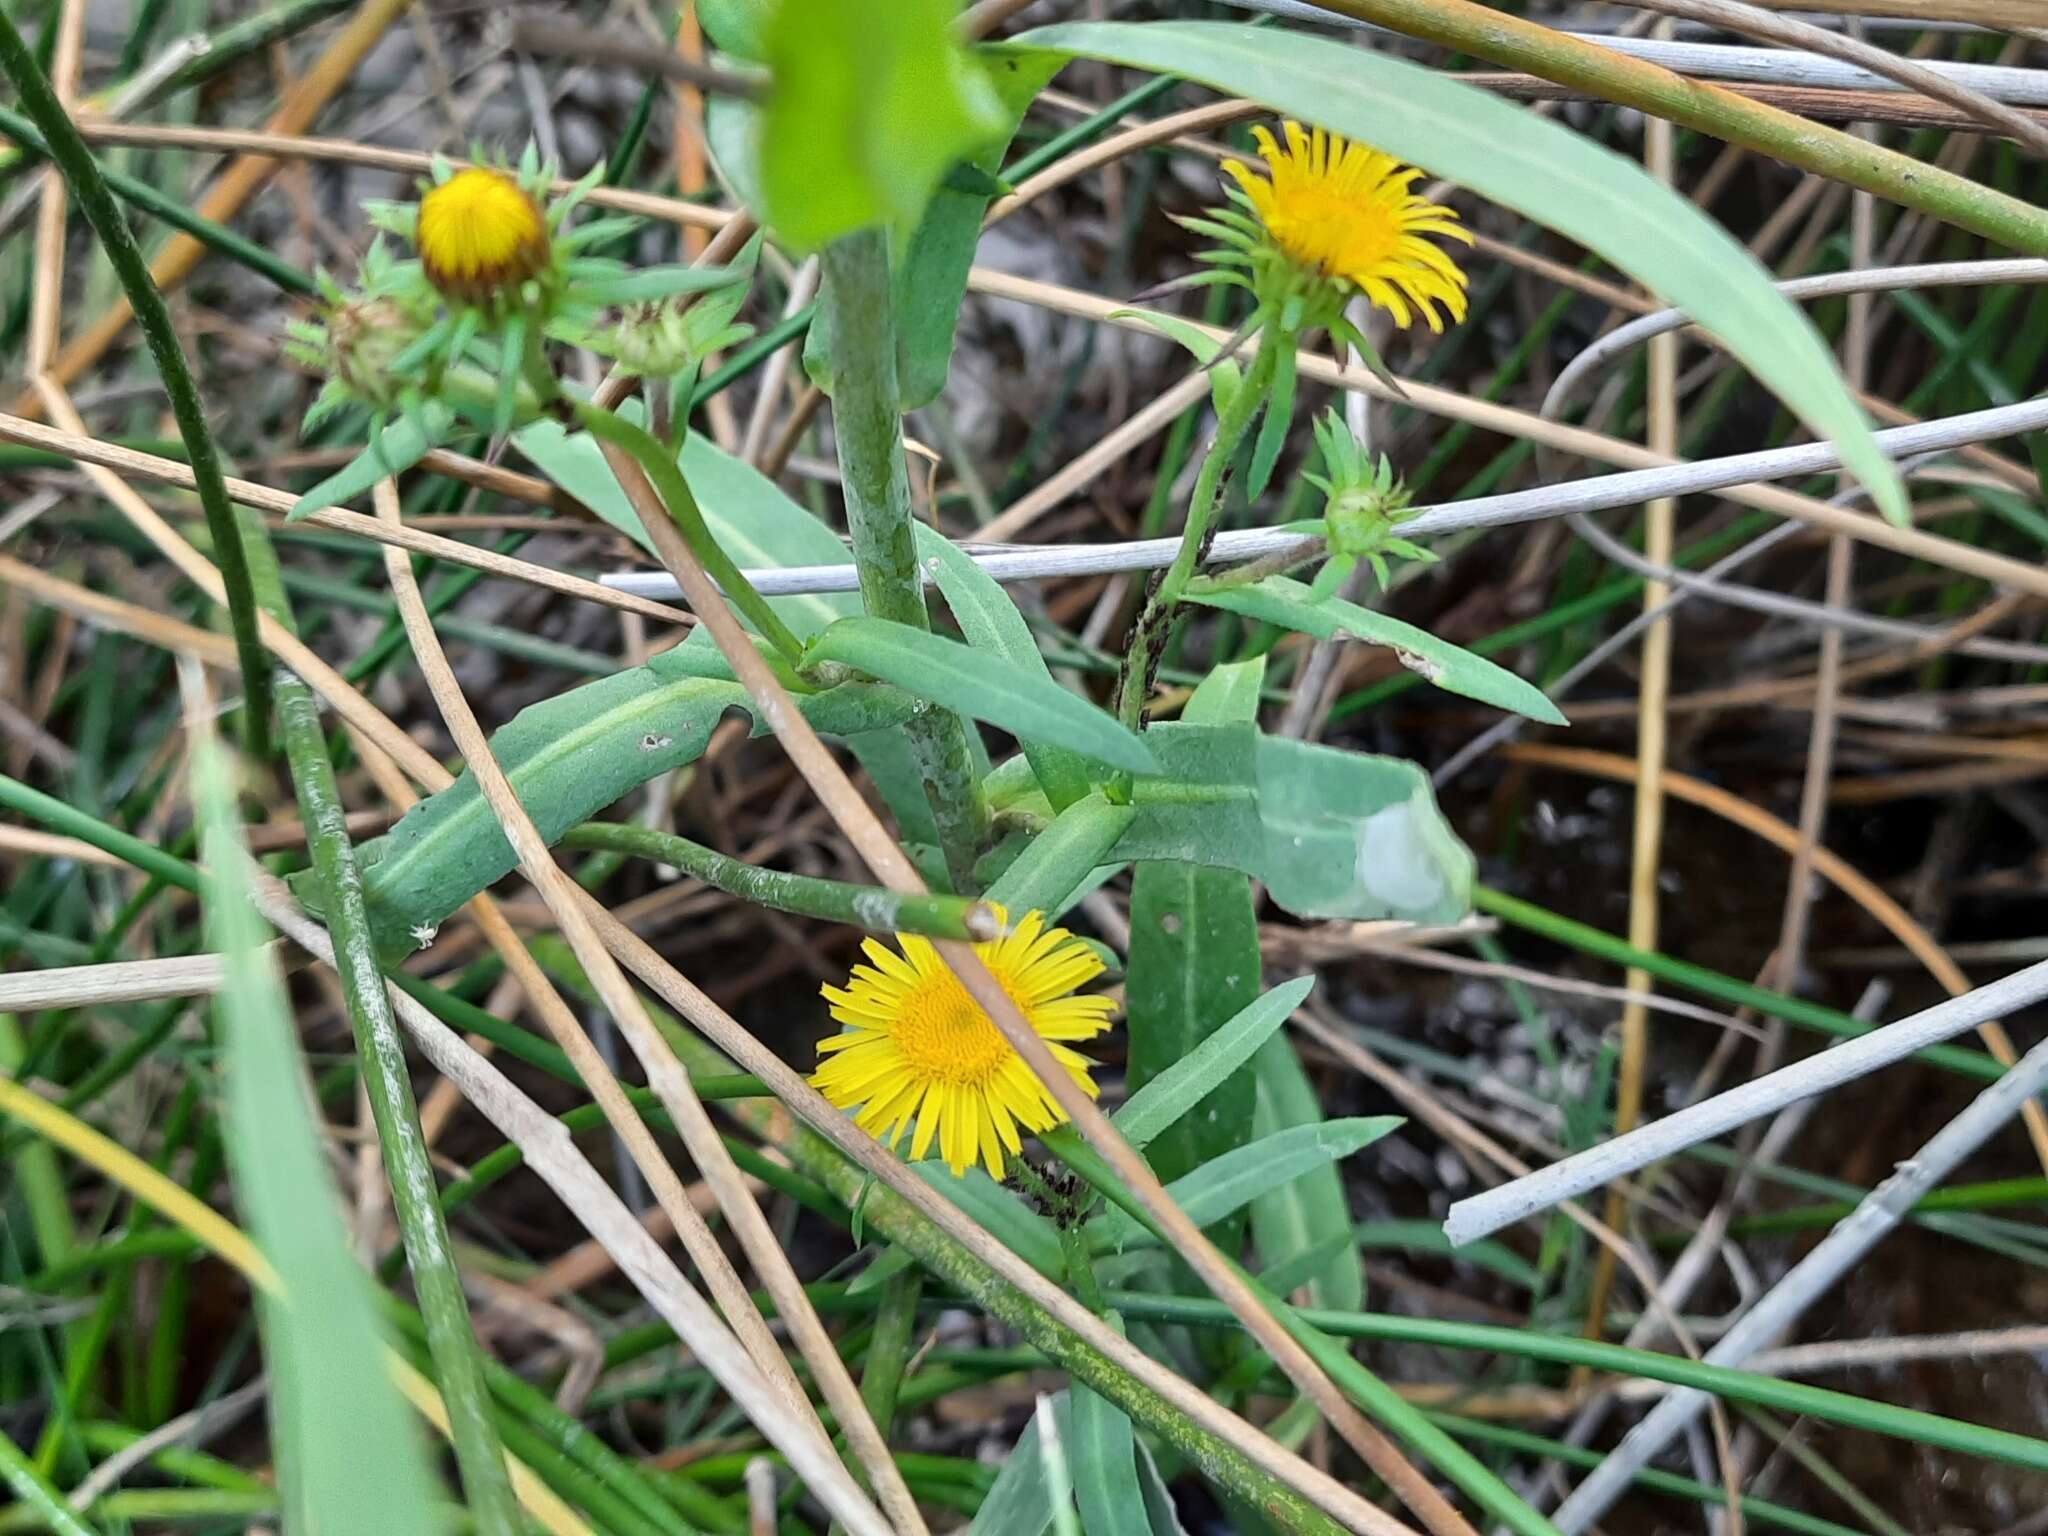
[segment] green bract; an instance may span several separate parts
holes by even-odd
[[[1303,477],[1326,494],[1326,536],[1332,559],[1313,588],[1319,596],[1332,595],[1357,559],[1366,559],[1383,589],[1389,584],[1385,555],[1392,554],[1430,564],[1438,558],[1434,553],[1394,534],[1394,528],[1418,514],[1409,505],[1409,494],[1384,453],[1375,458],[1354,436],[1334,407],[1317,421],[1314,430],[1327,473],[1323,476],[1308,474]]]
[[[308,427],[343,409],[359,408],[369,415],[368,444],[356,460],[309,491],[292,510],[295,519],[361,493],[378,479],[405,469],[465,426],[497,437],[537,420],[561,391],[547,354],[550,343],[582,347],[615,358],[629,372],[665,378],[690,372],[702,356],[751,334],[733,323],[752,272],[757,242],[732,267],[638,266],[591,252],[636,231],[637,219],[611,217],[576,221],[576,213],[603,174],[600,166],[556,196],[556,171],[529,146],[517,166],[458,168],[438,158],[421,190],[426,194],[478,169],[508,179],[542,212],[538,261],[497,285],[437,283],[420,257],[421,203],[367,203],[371,223],[416,254],[400,259],[378,238],[366,253],[351,289],[321,274],[322,306],[315,318],[292,326],[291,355],[327,378],[305,421]],[[690,298],[719,290],[715,298],[693,306]]]

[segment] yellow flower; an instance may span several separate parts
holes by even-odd
[[[530,194],[512,176],[492,168],[470,166],[427,190],[419,204],[416,240],[425,273],[437,288],[452,297],[479,302],[540,272],[548,260],[548,222]]]
[[[936,1137],[942,1156],[956,1175],[980,1161],[997,1180],[1003,1176],[1005,1155],[1021,1154],[1020,1130],[1038,1134],[1068,1118],[925,938],[900,934],[901,955],[872,937],[862,946],[872,965],[855,965],[847,988],[823,987],[832,1015],[847,1031],[819,1042],[821,1066],[811,1080],[838,1108],[863,1106],[855,1122],[893,1147],[915,1118],[911,1158],[923,1159]],[[1092,1098],[1098,1091],[1088,1072],[1093,1063],[1062,1042],[1087,1040],[1106,1031],[1116,1005],[1107,997],[1070,995],[1105,969],[1096,954],[1066,930],[1046,927],[1040,913],[1032,912],[1003,939],[976,945],[976,952],[1062,1066]]]
[[[1434,332],[1443,330],[1438,304],[1456,321],[1466,315],[1466,277],[1431,235],[1471,242],[1472,236],[1457,224],[1457,213],[1412,192],[1421,172],[1374,148],[1288,120],[1284,151],[1264,125],[1253,129],[1267,176],[1240,161],[1227,161],[1224,167],[1258,216],[1270,241],[1297,267],[1312,275],[1348,283],[1405,328],[1418,311]]]

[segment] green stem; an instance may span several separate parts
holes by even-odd
[[[946,895],[905,896],[882,888],[798,875],[751,865],[678,835],[625,823],[589,822],[571,829],[560,841],[563,847],[624,853],[674,865],[692,877],[756,905],[887,934],[907,932],[974,943],[996,936],[993,914],[983,903]]]
[[[1191,496],[1179,550],[1134,625],[1126,657],[1118,705],[1118,716],[1130,729],[1139,729],[1159,653],[1163,648],[1176,605],[1194,574],[1212,529],[1227,466],[1265,402],[1281,346],[1293,346],[1292,341],[1264,330],[1255,357],[1219,419],[1216,434],[1201,465]]]
[[[2029,255],[2048,255],[2048,221],[2041,209],[1923,161],[1649,63],[1470,0],[1316,0],[1321,9],[1382,26],[1649,113],[1928,214]]]
[[[754,588],[714,538],[671,450],[649,431],[607,409],[587,401],[570,402],[580,424],[599,437],[630,453],[646,474],[695,555],[735,608],[794,665],[802,661],[803,644]]]
[[[913,1266],[900,1271],[886,1282],[864,1363],[860,1396],[883,1437],[889,1436],[897,1409],[899,1392],[914,1339],[917,1309],[923,1286],[923,1272]]]
[[[279,1498],[274,1490],[248,1491],[220,1489],[136,1489],[111,1492],[93,1503],[92,1512],[111,1521],[139,1524],[149,1528],[166,1528],[170,1523],[212,1520],[225,1522],[232,1528],[244,1528],[255,1523],[254,1517],[275,1512]],[[78,1532],[97,1534],[75,1520],[55,1520],[39,1504],[25,1503],[0,1510],[0,1533],[55,1531],[70,1536]]]
[[[822,256],[821,304],[828,319],[833,349],[833,419],[847,521],[864,604],[868,614],[925,631],[931,628],[913,534],[908,474],[904,457],[893,293],[886,233],[873,228],[846,236],[828,246]],[[951,711],[934,708],[914,717],[906,727],[957,893],[974,895],[973,869],[989,830],[965,722]]]
[[[316,699],[304,681],[288,671],[280,680],[277,697],[285,749],[314,866],[390,1190],[447,1412],[467,1505],[480,1536],[516,1536],[522,1528],[483,1375],[482,1360],[437,1193],[437,1181],[412,1088],[405,1051],[376,954],[358,860],[352,847]],[[290,628],[292,617],[266,533],[253,515],[247,522],[257,588],[274,618]]]
[[[253,757],[269,756],[270,663],[259,637],[257,608],[242,540],[197,387],[186,363],[171,317],[135,238],[98,167],[11,18],[0,11],[0,68],[15,84],[24,110],[40,130],[52,159],[95,232],[128,299],[157,368],[193,470],[195,486],[211,532],[238,655],[245,694],[245,739]]]

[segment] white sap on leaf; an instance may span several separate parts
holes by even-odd
[[[1442,901],[1448,892],[1440,871],[1420,833],[1414,810],[1406,801],[1385,807],[1357,823],[1355,835],[1356,854],[1355,871],[1358,884],[1395,913],[1426,909]]]

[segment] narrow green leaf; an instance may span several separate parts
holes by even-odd
[[[1439,688],[1484,702],[1547,724],[1567,724],[1566,718],[1541,690],[1515,674],[1482,657],[1436,637],[1425,630],[1335,596],[1317,597],[1309,586],[1277,574],[1251,584],[1228,586],[1197,584],[1188,591],[1187,600],[1327,639],[1349,636],[1393,648],[1402,664]]]
[[[1133,318],[1181,345],[1208,369],[1212,404],[1218,415],[1223,415],[1242,377],[1242,371],[1234,360],[1215,361],[1222,348],[1222,341],[1191,320],[1170,313],[1141,309],[1120,309],[1111,313],[1111,318]]]
[[[408,414],[390,422],[349,463],[308,490],[291,508],[286,521],[294,522],[367,493],[379,481],[411,468],[449,437],[457,422],[453,411],[438,400],[428,400],[416,415]]]
[[[1066,1421],[1066,1446],[1082,1530],[1088,1536],[1153,1536],[1138,1465],[1136,1439],[1130,1419],[1119,1409],[1078,1381],[1069,1388]],[[1122,1319],[1111,1317],[1110,1325],[1121,1333]]]
[[[1292,427],[1297,378],[1296,354],[1288,349],[1279,353],[1271,385],[1271,393],[1264,410],[1243,492],[1247,499],[1256,500],[1267,487]]]
[[[1143,1148],[1246,1061],[1305,999],[1313,988],[1315,977],[1307,976],[1283,984],[1262,995],[1216,1028],[1200,1046],[1133,1095],[1111,1118],[1119,1131],[1134,1147]]]
[[[928,1160],[911,1165],[926,1183],[972,1217],[1020,1257],[1049,1278],[1059,1280],[1065,1275],[1065,1264],[1057,1232],[1045,1217],[1025,1203],[1019,1195],[992,1180],[984,1169],[970,1168],[962,1175],[954,1175],[942,1160]]]
[[[967,1536],[1043,1536],[1054,1522],[1046,1487],[1044,1458],[1036,1415],[1027,1422],[968,1529]]]
[[[616,305],[651,302],[683,295],[731,287],[743,281],[744,274],[730,267],[663,266],[580,277],[575,291],[578,299],[596,305]]]
[[[1051,679],[1050,671],[1024,617],[1003,586],[951,542],[923,523],[914,525],[919,557],[926,564],[969,644]],[[1063,810],[1090,793],[1091,777],[1086,759],[1053,741],[1024,741],[1021,746],[1054,810]]]
[[[1139,775],[1157,772],[1152,754],[1138,737],[1100,708],[1059,686],[1047,676],[951,639],[880,619],[863,616],[839,620],[811,642],[806,652],[811,662],[836,661],[900,687],[921,698],[1010,732],[1024,742],[1036,738],[1062,741],[1104,763]]]
[[[845,562],[847,548],[826,526],[760,472],[696,432],[687,437],[679,461],[709,529],[727,554],[743,569]],[[588,432],[568,432],[555,421],[541,421],[513,433],[513,444],[550,480],[652,553],[638,516],[626,498],[594,438]],[[800,638],[807,638],[835,619],[860,612],[859,598],[851,594],[805,594],[767,599],[769,605]],[[632,422],[643,415],[637,402],[628,402],[618,413]]]
[[[1198,1226],[1210,1227],[1236,1213],[1265,1191],[1350,1156],[1405,1123],[1398,1116],[1330,1120],[1291,1127],[1241,1145],[1167,1184],[1167,1193]],[[1149,1237],[1139,1223],[1114,1208],[1088,1223],[1090,1242],[1109,1251],[1121,1250]]]
[[[1025,33],[1014,43],[1193,79],[1380,148],[1557,230],[1631,274],[1713,333],[1816,432],[1832,440],[1888,518],[1902,522],[1908,513],[1904,489],[1822,340],[1800,309],[1776,291],[1769,274],[1728,232],[1631,160],[1529,110],[1406,59],[1305,32],[1252,28],[1236,22],[1164,21],[1059,24]]]

